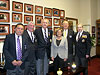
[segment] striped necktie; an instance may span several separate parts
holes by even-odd
[[[44,38],[47,43],[47,41],[48,39],[46,34],[46,30],[44,30],[45,38]]]

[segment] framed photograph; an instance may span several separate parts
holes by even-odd
[[[9,13],[7,12],[0,12],[0,22],[9,22],[10,18],[9,17]]]
[[[92,37],[95,38],[95,34],[92,34]]]
[[[27,13],[33,13],[33,5],[29,4],[26,4],[25,2],[24,7],[24,12]]]
[[[36,15],[35,18],[35,25],[41,26],[41,21],[43,18],[43,16],[40,16]]]
[[[50,28],[47,29],[52,30],[51,26]]]
[[[16,25],[12,25],[12,33],[14,33],[14,30]],[[24,25],[25,31],[27,27],[27,26],[28,25]]]
[[[65,16],[65,11],[64,10],[60,10],[60,18],[64,18]]]
[[[14,11],[23,12],[23,3],[13,1],[12,11],[13,10]]]
[[[4,24],[0,24],[0,35],[8,35],[10,32],[10,28],[9,30],[10,25],[6,24],[8,25]]]
[[[60,26],[60,19],[54,18],[53,22],[54,24],[54,26]]]
[[[35,6],[35,14],[43,14],[43,7],[41,6]]]
[[[22,22],[22,14],[17,13],[13,13],[12,16],[12,22]]]
[[[46,8],[45,6],[44,11],[44,16],[47,16],[52,17],[52,9],[50,8]]]
[[[56,32],[58,28],[61,28],[59,27],[54,27],[54,31],[53,29],[54,33],[55,36],[56,34]]]
[[[60,11],[59,13],[59,9],[57,9],[53,8],[53,16],[58,17],[59,17]]]
[[[28,24],[29,21],[33,21],[33,16],[29,15],[24,15],[24,23]]]
[[[95,26],[92,26],[92,33],[95,33]]]
[[[51,27],[52,27],[52,18],[48,18],[46,17],[44,18],[48,19],[49,23],[48,21],[48,26]]]
[[[63,24],[63,23],[65,19],[60,19],[60,25],[62,28]]]
[[[36,29],[43,27],[41,26],[36,26]]]
[[[5,0],[0,0],[0,9],[5,10],[9,10],[9,1]]]

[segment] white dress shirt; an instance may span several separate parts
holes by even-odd
[[[18,54],[17,45],[17,41],[18,35],[15,33],[16,45],[16,54],[18,58]],[[21,47],[21,51],[22,49],[22,36],[19,36]]]
[[[42,28],[42,32],[45,39],[45,32],[44,28]],[[48,38],[48,28],[46,28],[46,35]]]
[[[63,31],[63,36],[66,37],[67,37],[68,33],[68,29],[67,29]],[[66,32],[66,36],[65,34]]]
[[[77,42],[78,40],[78,36],[80,32],[80,38],[83,32],[83,29],[82,31],[77,33],[76,40]]]
[[[31,33],[28,29],[27,31],[33,43],[34,39],[34,35],[32,31]],[[32,32],[32,37],[31,35]],[[33,41],[32,39],[33,36]]]

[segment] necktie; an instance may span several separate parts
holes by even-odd
[[[45,38],[44,38],[47,43],[47,39],[48,39],[46,34],[46,30],[44,30]]]
[[[64,31],[64,36],[66,39],[66,31]]]
[[[78,41],[80,37],[80,31],[78,35]]]
[[[22,56],[22,52],[21,47],[19,36],[18,35],[17,42],[17,51],[18,53],[17,60],[21,60]]]
[[[32,31],[31,33],[31,38],[32,42],[34,42],[32,34]]]

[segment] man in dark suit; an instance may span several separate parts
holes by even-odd
[[[48,63],[49,63],[48,59],[50,58],[50,54],[51,50],[50,51],[51,43],[52,35],[52,31],[47,28],[48,24],[48,20],[46,19],[42,19],[42,28],[36,29],[34,33],[35,34],[37,39],[38,49],[36,52],[37,66],[37,75],[46,75],[47,72],[48,74]]]
[[[88,75],[88,60],[90,53],[91,45],[91,41],[90,34],[87,32],[83,31],[83,27],[80,23],[78,26],[78,31],[75,35],[75,56],[76,66],[79,67],[79,66],[86,67],[86,69],[84,73],[83,71],[84,75]]]
[[[68,21],[64,21],[63,24],[63,36],[67,39],[68,43],[67,41],[68,45],[68,61],[67,62],[71,64],[73,60],[73,45],[74,41],[73,37],[74,35],[74,31],[70,29],[67,28],[69,28],[69,24]]]
[[[5,40],[4,43],[3,50],[5,57],[5,69],[7,69],[7,75],[24,75],[24,67],[26,66],[24,66],[26,58],[27,58],[28,54],[27,46],[26,39],[25,41],[23,36],[22,36],[24,29],[24,28],[23,24],[20,23],[16,25],[15,28],[15,34],[11,34],[7,35]]]
[[[35,75],[36,67],[36,60],[35,51],[37,48],[36,42],[37,42],[35,35],[33,33],[34,29],[34,25],[32,21],[30,22],[29,22],[27,26],[27,30],[25,30],[23,34],[25,37],[24,39],[27,40],[27,44],[29,45],[29,49],[27,50],[29,50],[29,54],[25,64],[25,71],[24,75]]]

